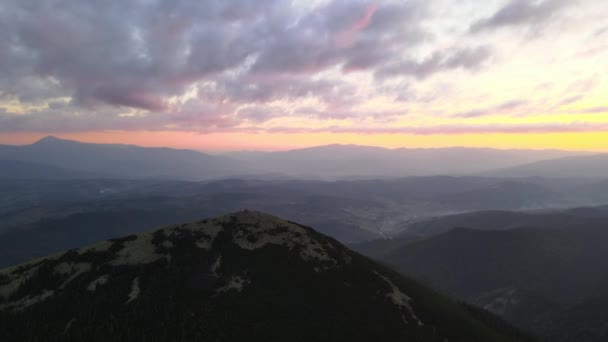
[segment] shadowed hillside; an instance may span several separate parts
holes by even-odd
[[[451,302],[410,280],[347,249],[337,242],[303,226],[260,213],[247,211],[189,224],[183,224],[103,242],[87,247],[58,254],[0,271],[0,333],[6,341],[58,341],[73,340],[102,341],[129,341],[136,337],[148,341],[198,340],[203,341],[245,341],[253,338],[274,341],[366,341],[378,339],[385,341],[409,340],[422,341],[524,341],[529,339],[488,315]]]

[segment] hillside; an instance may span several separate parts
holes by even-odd
[[[600,206],[598,207],[583,207],[571,209],[536,211],[509,211],[497,210],[481,211],[437,217],[407,225],[400,235],[404,237],[416,237],[436,235],[458,227],[464,227],[479,230],[507,230],[525,227],[544,228],[548,229],[600,225],[608,220],[608,207]]]
[[[604,262],[608,256],[608,250],[603,247],[608,239],[608,229],[597,227],[580,227],[576,229],[548,229],[522,228],[503,231],[485,231],[463,228],[457,228],[443,234],[407,243],[397,248],[390,249],[380,257],[402,270],[423,279],[460,298],[474,298],[480,294],[498,289],[513,287],[541,293],[552,300],[564,303],[573,303],[583,299],[586,294],[593,293],[601,280],[608,275],[608,266]]]
[[[605,332],[601,318],[603,314],[594,308],[608,298],[604,291],[608,278],[608,251],[605,247],[608,240],[607,218],[594,217],[591,221],[569,222],[550,228],[520,228],[494,231],[458,228],[433,236],[416,239],[408,238],[380,241],[360,246],[359,250],[373,256],[418,279],[451,295],[494,312],[516,325],[545,337],[550,341],[604,341],[601,337]],[[580,209],[588,215],[594,216],[591,212]],[[587,333],[589,338],[580,338]],[[559,339],[551,338],[560,335]],[[553,222],[560,220],[558,216]]]
[[[390,341],[405,340],[428,341],[514,341],[527,339],[488,315],[454,303],[378,264],[349,250],[334,240],[303,226],[260,213],[246,211],[213,219],[174,226],[103,242],[87,247],[58,254],[0,271],[0,333],[6,341],[137,341],[249,341],[253,338],[266,341]]]

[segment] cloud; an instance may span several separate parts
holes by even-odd
[[[199,99],[206,101],[215,102],[222,101],[236,105],[261,105],[278,101],[289,102],[294,102],[306,100],[316,100],[326,105],[337,106],[351,106],[363,100],[354,96],[357,90],[356,85],[337,79],[313,79],[290,74],[272,74],[270,75],[252,75],[240,77],[231,77],[223,78],[210,82],[199,88]]]
[[[366,69],[381,65],[387,61],[400,59],[403,52],[409,50],[428,39],[429,35],[422,29],[421,22],[426,5],[422,1],[388,2],[382,4],[354,1],[330,1],[325,7],[302,16],[295,25],[289,25],[284,30],[268,35],[265,39],[265,44],[252,66],[251,70],[255,73],[281,73],[314,74],[332,67],[342,65],[347,71]]]
[[[483,31],[512,26],[529,25],[539,25],[551,19],[560,11],[577,2],[572,0],[510,0],[507,4],[491,16],[480,20],[472,24],[468,30],[472,33],[477,33]]]
[[[460,69],[471,70],[475,70],[479,68],[490,59],[492,49],[488,46],[480,46],[473,48],[460,48],[444,51],[437,51],[430,56],[420,61],[410,59],[389,64],[377,70],[376,75],[379,79],[391,78],[401,76],[411,76],[417,79],[424,79],[442,71]]]
[[[608,113],[608,106],[597,106],[599,107],[584,108],[586,109],[577,110],[576,113],[585,113],[589,114],[604,113]]]
[[[413,127],[331,127],[308,130],[297,127],[276,127],[267,131],[275,133],[325,133],[348,134],[368,134],[372,135],[381,134],[399,134],[422,135],[450,135],[473,134],[543,134],[560,133],[583,132],[608,132],[608,123],[571,122],[562,124],[556,123],[520,124],[496,124],[474,125],[444,125]]]
[[[579,101],[584,98],[584,95],[575,95],[566,98],[562,100],[558,103],[558,106],[562,106],[571,104]]]
[[[112,108],[102,110],[90,111],[72,107],[68,108],[62,107],[52,109],[32,111],[30,114],[0,113],[0,132],[26,132],[59,133],[89,132],[102,131],[135,131],[139,130],[150,131],[165,130],[206,132],[219,131],[228,131],[240,125],[243,122],[232,114],[233,108],[228,109],[216,104],[210,104],[195,100],[184,105],[181,111],[172,114],[155,112],[135,113],[130,112],[126,113]]]
[[[600,37],[608,33],[608,26],[607,26],[600,28],[595,31],[594,33],[594,37]]]
[[[513,101],[508,101],[493,107],[473,110],[459,113],[452,115],[452,117],[459,118],[475,118],[492,115],[503,114],[508,113],[515,110],[520,108],[528,103],[526,100],[511,100]]]
[[[252,76],[271,78],[273,74],[297,74],[303,79],[295,81],[299,88],[312,75],[340,66],[347,72],[373,69],[388,61],[400,59],[402,53],[429,38],[420,23],[425,14],[426,2],[416,0],[405,2],[382,2],[333,0],[307,10],[295,3],[276,0],[172,1],[79,1],[68,6],[61,0],[50,0],[35,6],[19,0],[6,0],[0,6],[0,96],[13,96],[24,102],[49,100],[71,96],[74,104],[89,108],[106,105],[135,108],[156,112],[166,111],[171,98],[182,94],[194,84],[202,82],[240,82],[273,99],[282,91],[271,82],[260,82]],[[345,36],[343,44],[336,44],[336,37]],[[218,84],[219,88],[229,88],[232,84]]]
[[[239,118],[253,123],[261,123],[266,122],[274,118],[279,117],[285,115],[285,111],[281,108],[276,106],[252,106],[248,107],[245,107],[238,110],[237,115]]]
[[[34,4],[20,0],[0,0],[0,132],[28,131],[54,133],[108,130],[243,131],[268,130],[287,123],[298,123],[303,131],[341,121],[346,131],[351,126],[396,124],[407,115],[418,122],[433,122],[434,115],[443,116],[444,102],[462,98],[464,103],[482,97],[475,93],[484,81],[473,79],[477,70],[487,71],[496,62],[507,63],[491,38],[459,34],[468,28],[467,16],[443,17],[459,11],[440,11],[436,5],[424,0],[350,0],[294,1],[274,0],[76,1],[50,0]],[[492,15],[474,24],[474,32],[515,25],[535,25],[547,22],[570,3],[560,0],[512,1]],[[518,109],[525,101],[518,100],[495,106],[479,104],[480,109],[458,114],[471,118]],[[460,88],[465,79],[455,72],[468,71],[471,83]],[[568,90],[569,94],[594,94],[579,88]],[[550,57],[558,65],[560,51]]]
[[[351,45],[354,41],[356,34],[369,26],[372,20],[374,15],[378,8],[378,2],[376,1],[369,5],[365,10],[363,16],[358,20],[354,22],[352,26],[342,31],[337,33],[334,38],[336,43],[339,47],[345,47]]]
[[[153,113],[126,115],[110,111],[102,112],[73,112],[64,108],[25,115],[11,113],[0,108],[0,132],[17,132],[22,131],[48,133],[65,133],[110,130],[181,131],[196,131],[201,133],[222,132],[251,133],[324,133],[349,134],[395,134],[428,135],[491,134],[533,134],[583,132],[608,132],[608,123],[575,121],[567,123],[559,123],[545,122],[529,124],[465,124],[459,123],[438,125],[408,126],[396,125],[395,118],[408,114],[407,110],[335,112],[332,117],[337,120],[358,118],[353,122],[359,125],[315,127],[295,126],[263,126],[257,125],[271,118],[285,115],[283,109],[275,106],[252,106],[239,109],[231,108],[222,108],[221,104],[207,104],[198,100],[192,100],[185,105],[182,111],[172,114]],[[326,112],[315,112],[317,108],[301,108],[293,113],[297,115],[326,116]],[[585,109],[580,112],[607,112],[607,107]]]
[[[135,90],[122,90],[118,88],[99,88],[94,95],[94,98],[100,101],[119,106],[131,107],[143,109],[156,112],[164,111],[168,109],[168,103],[163,98],[147,92],[139,92]]]

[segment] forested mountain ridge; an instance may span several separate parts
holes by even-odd
[[[87,247],[58,254],[0,271],[0,334],[8,341],[132,341],[139,338],[148,341],[248,341],[252,338],[269,341],[368,341],[376,338],[385,341],[409,340],[424,341],[528,341],[525,337],[487,314],[452,302],[383,266],[349,250],[337,242],[306,227],[257,212],[246,211],[212,219],[174,226],[103,242]]]

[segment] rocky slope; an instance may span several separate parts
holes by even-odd
[[[91,246],[58,254],[0,271],[0,335],[6,341],[240,341],[246,340],[287,341],[516,341],[527,339],[486,313],[475,311],[450,301],[385,267],[349,250],[337,242],[306,227],[257,212],[244,211],[234,214],[188,224],[177,225],[145,233],[102,242]]]

